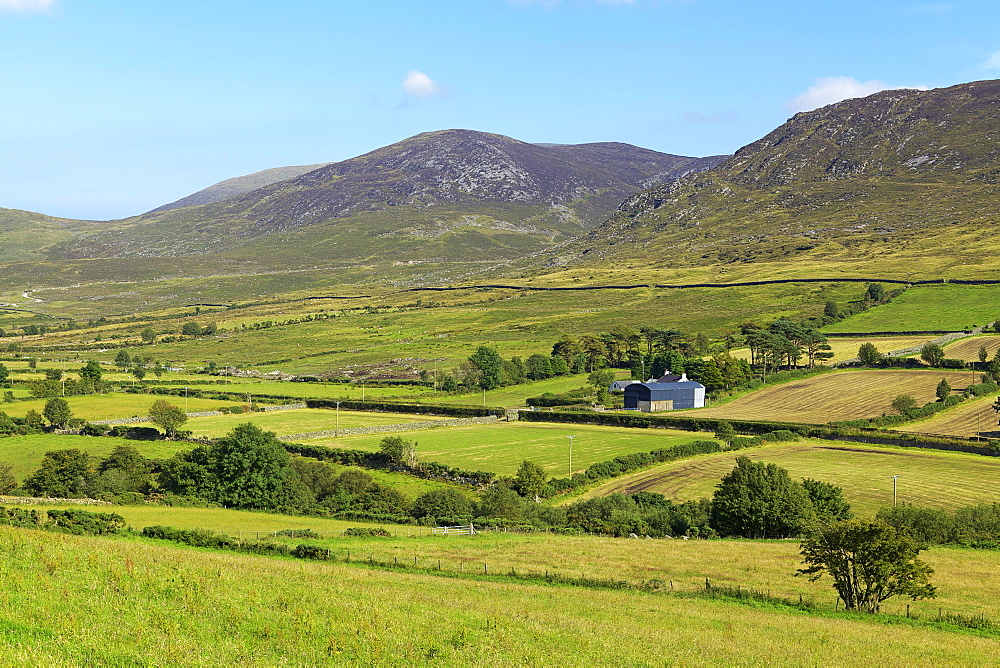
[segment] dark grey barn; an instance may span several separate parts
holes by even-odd
[[[624,409],[629,410],[638,410],[644,412],[652,412],[705,407],[705,386],[695,381],[688,380],[685,374],[679,376],[668,374],[655,381],[631,384],[624,388]]]

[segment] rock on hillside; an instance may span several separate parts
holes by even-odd
[[[605,225],[548,254],[549,262],[570,263],[588,257],[669,256],[672,263],[690,265],[804,258],[861,258],[884,254],[921,256],[949,250],[957,263],[973,258],[984,249],[969,240],[1000,221],[1000,81],[981,81],[931,91],[891,90],[801,113],[759,140],[744,147],[710,171],[687,176],[629,197]]]

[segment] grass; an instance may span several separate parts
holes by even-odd
[[[892,504],[893,475],[901,476],[897,482],[897,500],[901,503],[950,509],[996,500],[995,481],[1000,472],[1000,459],[970,454],[813,440],[776,444],[729,452],[701,456],[687,460],[669,463],[611,480],[588,491],[584,496],[604,496],[615,492],[632,493],[640,491],[658,492],[676,501],[710,497],[721,478],[733,469],[736,457],[741,456],[778,465],[788,470],[794,479],[809,477],[841,486],[856,515],[871,516],[881,507]]]
[[[679,412],[679,415],[732,419],[785,421],[820,424],[832,421],[875,417],[892,412],[891,403],[896,396],[904,394],[912,395],[920,405],[935,400],[935,387],[942,378],[946,378],[955,390],[969,385],[970,373],[961,371],[919,370],[869,370],[845,371],[820,375],[796,381],[765,387],[719,406]]]
[[[192,448],[192,444],[175,441],[138,441],[109,437],[97,437],[45,434],[37,435],[0,437],[0,461],[12,464],[14,476],[20,480],[37,469],[46,452],[67,449],[79,449],[97,457],[107,457],[116,446],[127,445],[137,448],[144,456],[151,458],[168,458],[178,451]]]
[[[975,286],[944,284],[910,288],[887,304],[876,307],[823,328],[827,332],[909,331],[932,330],[958,331],[972,326],[988,324],[1000,318],[1000,310],[995,306],[1000,298],[1000,285]]]
[[[519,664],[548,665],[585,662],[603,665],[682,663],[744,664],[761,662],[806,665],[854,663],[859,655],[874,663],[989,664],[995,657],[995,639],[941,629],[907,625],[887,626],[871,618],[809,616],[775,608],[625,591],[612,591],[500,581],[467,582],[424,573],[385,572],[341,563],[308,562],[208,552],[143,542],[88,538],[0,527],[0,627],[4,636],[0,659],[11,665],[132,665],[157,662],[170,665],[277,664],[290,660],[303,664],[413,665],[435,661],[451,664]],[[671,555],[683,548],[698,554],[704,546],[656,541],[659,563],[669,568]],[[546,544],[567,552],[582,544],[567,540]],[[757,551],[734,551],[756,563],[766,560]],[[634,542],[619,541],[621,548],[646,549]],[[978,570],[995,570],[995,562],[981,562]],[[707,568],[721,566],[704,552]],[[978,579],[972,584],[988,594],[988,586]],[[785,556],[795,547],[783,544]]]
[[[981,435],[985,437],[996,438],[1000,437],[997,412],[993,408],[993,403],[997,397],[993,396],[973,398],[967,400],[955,407],[934,415],[927,419],[892,428],[899,431],[937,434],[949,436],[970,437]]]
[[[310,432],[331,431],[337,429],[337,411],[328,409],[310,409],[306,408],[261,413],[227,414],[216,416],[192,417],[183,425],[183,429],[192,431],[194,436],[215,438],[223,436],[239,424],[251,422],[264,430],[274,432],[279,436]],[[389,424],[410,423],[443,419],[438,416],[385,413],[359,412],[340,410],[339,424],[341,429]]]
[[[1000,336],[994,335],[987,335],[964,338],[947,345],[945,349],[946,358],[959,359],[968,362],[974,361],[979,362],[979,351],[981,347],[985,347],[988,354],[988,359],[992,360],[1000,350]]]
[[[222,401],[192,397],[163,397],[155,395],[112,393],[106,394],[65,397],[74,417],[84,418],[91,421],[146,416],[149,408],[157,399],[164,399],[191,412],[214,411],[221,407],[236,405],[239,401]],[[30,409],[42,413],[47,399],[33,399],[5,404],[0,404],[0,408],[11,416],[23,417]]]
[[[466,469],[491,471],[500,475],[514,475],[524,459],[528,459],[542,466],[550,476],[564,477],[567,473],[570,440],[566,437],[574,435],[572,459],[574,472],[585,470],[590,464],[626,454],[649,451],[695,440],[711,438],[711,434],[673,430],[633,429],[580,425],[552,425],[536,423],[500,422],[493,424],[442,428],[401,435],[417,442],[417,458],[426,461],[434,461]],[[376,450],[384,434],[304,440],[307,444],[370,450]]]

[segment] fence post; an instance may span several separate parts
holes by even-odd
[[[710,590],[711,587],[709,579],[706,576],[705,583],[706,590]]]

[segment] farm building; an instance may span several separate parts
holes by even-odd
[[[610,392],[623,392],[626,387],[632,384],[639,383],[642,381],[634,380],[615,380],[608,388]]]
[[[644,412],[656,412],[669,410],[705,407],[705,387],[698,382],[689,380],[685,374],[675,375],[668,373],[654,381],[630,384],[624,388],[624,409],[629,410],[638,410]]]

